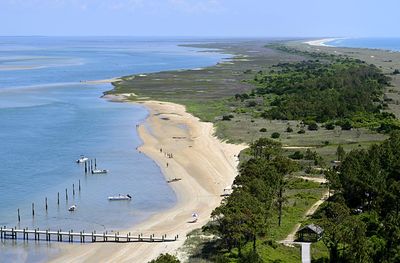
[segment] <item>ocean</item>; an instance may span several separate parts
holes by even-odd
[[[94,231],[122,230],[144,220],[150,216],[175,204],[176,197],[166,182],[159,168],[153,161],[136,150],[141,143],[136,131],[136,125],[144,121],[148,113],[145,108],[139,105],[123,103],[112,103],[100,98],[103,92],[112,88],[111,84],[92,85],[80,81],[99,80],[133,74],[154,72],[166,70],[197,68],[215,64],[228,55],[214,52],[197,52],[201,49],[177,46],[187,40],[149,39],[121,37],[0,37],[0,225],[11,227]],[[22,258],[29,261],[44,260],[40,247],[49,248],[45,245],[17,245],[10,241],[1,241],[0,262],[24,251]],[[74,161],[82,154],[97,160],[97,167],[110,170],[106,175],[85,175],[83,167]],[[126,202],[108,202],[107,196],[127,193],[133,195],[133,200]],[[74,204],[78,206],[76,212],[69,212],[68,207]],[[21,221],[19,223],[16,209],[20,210]],[[46,197],[48,201],[47,212],[44,205]],[[36,214],[32,217],[32,203]],[[59,192],[60,204],[56,203]]]
[[[400,51],[400,38],[345,38],[341,39],[337,39],[332,41],[325,42],[324,44],[337,47],[343,47],[362,48],[381,49],[395,51]]]

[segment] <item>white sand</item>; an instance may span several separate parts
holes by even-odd
[[[122,80],[119,78],[109,78],[111,79],[96,80],[92,80],[86,81],[84,80],[80,81],[81,83],[97,85],[98,84],[105,84],[114,82]]]
[[[169,253],[176,254],[176,250],[183,245],[187,233],[206,224],[209,220],[212,210],[220,204],[221,199],[220,195],[227,185],[231,185],[237,173],[238,154],[246,146],[229,144],[222,142],[213,136],[214,132],[213,124],[201,122],[196,118],[186,112],[184,106],[171,103],[150,101],[142,103],[150,110],[150,115],[146,122],[151,132],[147,131],[143,124],[138,128],[139,134],[145,144],[138,149],[158,163],[167,179],[174,178],[182,178],[182,180],[170,184],[177,196],[178,202],[173,208],[156,215],[127,231],[133,233],[154,234],[158,236],[165,234],[171,237],[179,234],[179,241],[167,243],[99,243],[83,245],[66,245],[63,254],[52,261],[57,262],[147,262],[162,253]],[[192,211],[198,213],[199,217],[197,223],[187,223],[191,218]],[[172,153],[174,158],[167,158],[164,153]],[[163,153],[159,152],[162,147]]]
[[[338,39],[340,38],[323,38],[325,39],[321,39],[309,41],[303,42],[306,44],[308,44],[314,46],[330,46],[325,44],[327,42],[333,41]]]

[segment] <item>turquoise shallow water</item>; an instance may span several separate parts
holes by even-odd
[[[361,48],[382,49],[396,51],[400,51],[400,38],[346,38],[342,39],[338,39],[333,41],[329,41],[324,44],[339,47],[348,47]]]
[[[62,38],[28,37],[24,38],[0,37],[0,225],[60,229],[69,229],[91,231],[120,230],[132,225],[159,211],[172,206],[176,201],[173,191],[169,188],[156,164],[150,159],[135,150],[141,142],[136,132],[136,125],[146,119],[147,112],[142,106],[109,102],[99,98],[105,90],[111,89],[111,85],[91,85],[80,83],[80,80],[95,80],[137,73],[208,66],[220,61],[225,55],[194,50],[176,46],[182,41],[128,38]],[[81,153],[96,159],[99,168],[110,169],[107,175],[85,175],[81,166],[74,163]],[[133,202],[108,202],[107,195],[133,193]],[[0,251],[0,260],[9,257],[11,244],[4,242]],[[67,212],[67,208],[74,203],[79,207],[74,213]],[[35,253],[29,253],[29,259],[35,261],[35,254],[43,245],[34,247]],[[31,214],[31,202],[35,203],[35,218]],[[21,212],[21,223],[17,219],[17,207]],[[45,200],[46,196],[50,207],[45,212]],[[60,192],[60,205],[57,205],[57,192]],[[65,188],[68,192],[69,200],[65,199]],[[77,190],[80,179],[82,191]],[[71,192],[75,183],[75,197]]]

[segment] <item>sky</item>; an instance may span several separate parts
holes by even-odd
[[[240,0],[59,0],[0,0],[0,35],[15,36],[19,35],[76,36],[185,36],[210,37],[400,37],[400,0]]]

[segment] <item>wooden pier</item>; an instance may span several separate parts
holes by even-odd
[[[143,236],[143,234],[133,235],[129,233],[125,235],[122,235],[118,232],[110,234],[106,232],[102,233],[91,232],[87,233],[83,232],[63,231],[60,230],[56,231],[33,229],[20,229],[12,228],[0,227],[0,239],[25,240],[29,240],[53,242],[78,242],[82,243],[91,242],[115,242],[119,243],[136,242],[172,242],[178,240],[178,234],[172,238],[167,238],[167,235],[162,235],[161,237],[157,237],[153,234],[148,236]]]

